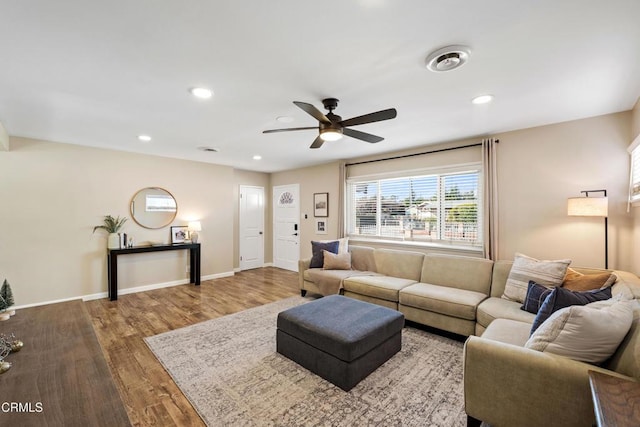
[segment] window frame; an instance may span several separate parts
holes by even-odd
[[[441,167],[407,170],[368,175],[353,176],[346,179],[345,186],[345,235],[352,240],[390,244],[401,244],[406,246],[429,247],[444,247],[469,251],[482,251],[484,235],[483,204],[483,171],[481,162],[475,162]],[[446,215],[439,214],[437,219],[439,238],[435,239],[411,239],[404,236],[400,237],[382,236],[379,230],[381,215],[381,202],[382,196],[380,181],[407,178],[421,178],[435,175],[437,181],[438,205],[439,212],[444,208],[445,201],[444,196],[446,190],[443,178],[452,175],[463,175],[476,172],[478,177],[476,192],[477,196],[475,200],[477,204],[477,239],[473,242],[442,238],[446,221]],[[356,184],[372,183],[377,181],[376,208],[376,235],[354,234],[356,220],[354,191]]]

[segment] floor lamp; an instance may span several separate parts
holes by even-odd
[[[604,217],[605,231],[605,269],[608,269],[608,205],[607,190],[590,190],[586,191],[580,191],[586,196],[582,197],[568,198],[567,213],[570,216],[579,216]],[[603,197],[590,197],[588,193],[603,193]]]

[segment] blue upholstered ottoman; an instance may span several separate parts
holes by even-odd
[[[277,351],[283,355],[346,391],[350,389],[388,360],[401,349],[401,334],[404,323],[404,315],[398,311],[338,295],[332,295],[280,312],[277,321]]]

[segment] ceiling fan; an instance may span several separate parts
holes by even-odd
[[[393,108],[371,113],[345,120],[332,112],[337,108],[339,100],[334,98],[328,98],[322,100],[324,107],[330,112],[325,115],[311,104],[297,101],[294,101],[294,104],[319,121],[319,125],[314,127],[304,127],[268,130],[263,131],[263,133],[271,133],[303,130],[318,129],[319,134],[311,145],[312,149],[320,148],[325,141],[334,141],[339,139],[345,135],[371,143],[376,143],[385,139],[375,135],[348,128],[350,127],[380,121],[392,119],[397,116],[397,111]]]

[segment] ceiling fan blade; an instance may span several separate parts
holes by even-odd
[[[317,120],[324,123],[331,123],[331,121],[319,110],[311,104],[297,101],[292,102],[307,113],[312,116]]]
[[[365,141],[371,143],[376,143],[384,140],[384,138],[371,134],[347,128],[343,128],[343,134],[351,137]]]
[[[324,141],[319,135],[314,141],[310,147],[310,148],[315,149],[319,148],[323,145]]]
[[[397,116],[397,112],[395,108],[384,110],[356,117],[350,119],[344,120],[339,123],[343,126],[352,126],[381,121],[392,119]]]
[[[286,132],[290,131],[307,130],[315,129],[316,130],[318,129],[318,125],[313,127],[307,127],[289,128],[279,129],[265,130],[261,133],[269,133]]]

